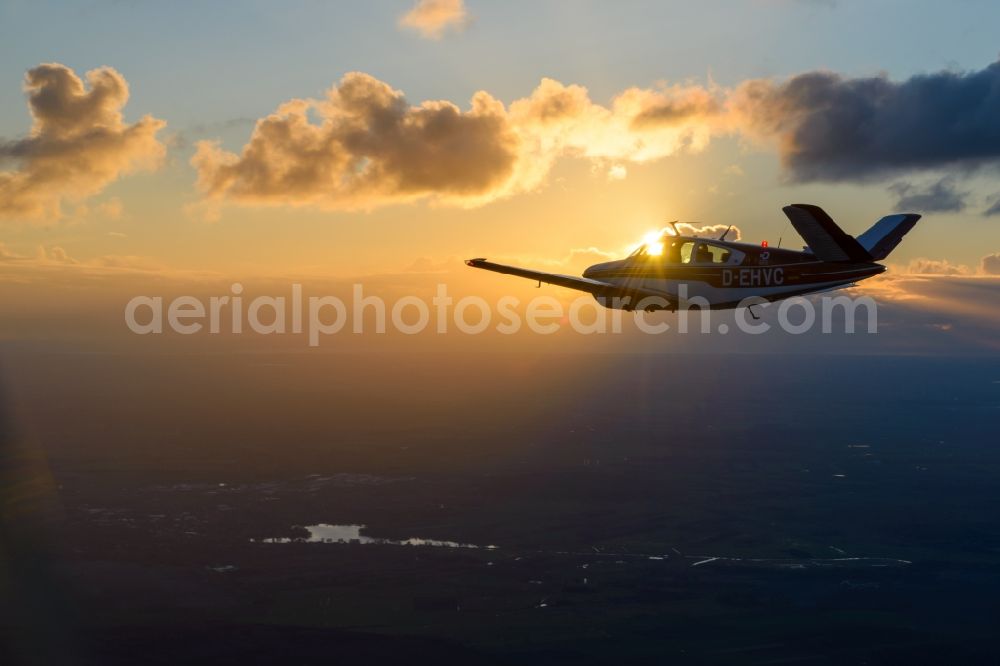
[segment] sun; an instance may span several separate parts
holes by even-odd
[[[645,247],[646,254],[656,256],[662,254],[663,250],[662,233],[661,231],[649,231],[643,238],[643,244]]]

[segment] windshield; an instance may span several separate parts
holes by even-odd
[[[741,252],[728,247],[694,239],[664,237],[656,242],[647,242],[635,250],[630,256],[642,256],[659,259],[665,264],[702,264],[735,265],[742,263],[745,255]]]

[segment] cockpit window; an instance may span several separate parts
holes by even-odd
[[[682,241],[680,245],[680,253],[679,257],[680,263],[730,265],[737,265],[743,262],[744,257],[743,253],[724,246],[706,242],[694,241]]]
[[[629,256],[645,256],[651,260],[658,259],[665,264],[701,264],[738,265],[742,263],[745,256],[742,252],[724,246],[702,241],[679,238],[664,237],[660,242],[643,244]]]
[[[680,263],[690,263],[694,246],[694,241],[678,241],[673,244],[677,247],[677,257]]]
[[[730,249],[714,245],[706,245],[705,254],[706,260],[715,263],[722,264],[727,262],[731,255]]]

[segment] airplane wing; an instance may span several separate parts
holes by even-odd
[[[489,262],[484,258],[474,258],[465,261],[468,266],[498,273],[512,275],[589,293],[597,297],[612,298],[631,298],[628,302],[633,305],[645,298],[656,298],[663,299],[670,307],[676,307],[677,298],[669,293],[656,290],[618,285],[582,277],[571,276],[538,271]]]

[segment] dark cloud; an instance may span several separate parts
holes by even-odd
[[[26,138],[0,143],[0,163],[14,163],[14,170],[0,171],[0,217],[17,218],[50,218],[59,216],[63,199],[79,200],[97,193],[124,173],[137,169],[154,167],[163,156],[165,148],[155,135],[166,123],[147,115],[131,125],[124,122],[121,111],[129,97],[128,83],[116,70],[106,67],[89,71],[86,75],[87,86],[73,71],[64,65],[49,63],[28,70],[25,80],[29,108],[33,121],[31,132]]]
[[[832,72],[809,72],[782,83],[760,80],[746,82],[738,88],[732,100],[738,130],[778,139],[782,161],[793,179],[799,181],[856,181],[884,177],[887,173],[952,165],[972,167],[1000,160],[1000,63],[994,63],[981,70],[970,72],[940,72],[915,76],[897,83],[884,76],[849,79]]]
[[[1000,276],[1000,253],[995,253],[983,257],[981,261],[981,272],[987,275]]]
[[[969,193],[957,189],[954,178],[946,177],[921,187],[908,182],[898,182],[889,186],[887,190],[897,196],[896,210],[911,212],[955,212],[963,210],[966,206],[966,199]]]
[[[983,213],[984,216],[991,216],[1000,215],[1000,193],[991,198],[992,203]]]

